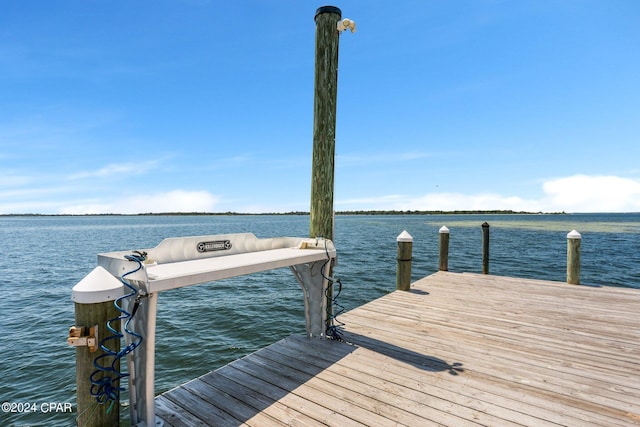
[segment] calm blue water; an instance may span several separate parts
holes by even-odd
[[[178,216],[172,217],[116,216],[112,217],[0,217],[1,322],[0,327],[0,402],[37,403],[38,411],[25,414],[0,413],[0,425],[73,426],[75,418],[75,350],[66,345],[67,330],[74,322],[71,288],[96,266],[96,254],[111,251],[154,247],[166,237],[243,232],[253,232],[257,237],[308,236],[309,216]],[[335,275],[342,279],[344,287],[340,302],[349,310],[395,289],[396,237],[405,229],[413,236],[413,280],[434,273],[438,267],[438,229],[444,224],[451,230],[449,266],[450,271],[481,272],[481,224],[486,220],[491,226],[490,274],[566,281],[566,234],[574,228],[582,233],[582,261],[581,280],[583,284],[633,287],[640,288],[640,214],[580,214],[556,216],[539,215],[373,216],[337,216],[335,230],[339,261]],[[300,288],[288,268],[274,271],[166,292],[159,295],[157,341],[156,392],[160,393],[291,334],[304,332],[304,311]],[[40,405],[47,402],[72,403],[73,413],[42,413]]]

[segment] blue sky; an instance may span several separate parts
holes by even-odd
[[[315,29],[314,10],[328,3],[307,0],[261,1],[256,0],[54,1],[3,2],[0,17],[0,213],[116,213],[213,211],[264,212],[308,211],[310,199]],[[335,191],[335,210],[385,209],[410,210],[505,209],[554,212],[640,211],[640,1],[455,0],[346,0],[332,3],[357,24],[357,32],[340,35]]]

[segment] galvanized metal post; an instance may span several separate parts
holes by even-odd
[[[578,285],[580,284],[580,266],[581,244],[581,234],[575,230],[573,230],[567,234],[567,283]]]
[[[448,260],[449,244],[450,230],[446,226],[442,226],[439,230],[439,271],[448,271]]]

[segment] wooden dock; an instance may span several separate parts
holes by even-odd
[[[396,291],[342,315],[347,343],[292,336],[156,397],[156,414],[169,426],[320,426],[424,426],[433,425],[456,426],[478,425],[495,426],[629,426],[640,425],[640,290],[578,286],[553,282],[464,273],[439,272],[413,283],[410,292]]]

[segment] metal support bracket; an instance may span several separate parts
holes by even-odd
[[[306,322],[306,330],[308,338],[318,338],[325,337],[327,313],[326,291],[328,283],[326,277],[329,273],[330,259],[325,260],[290,266],[290,268],[303,290]]]
[[[74,326],[70,327],[69,331],[69,335],[67,341],[70,346],[79,347],[89,347],[89,352],[96,352],[98,345],[98,324],[95,325],[88,328],[81,326]]]

